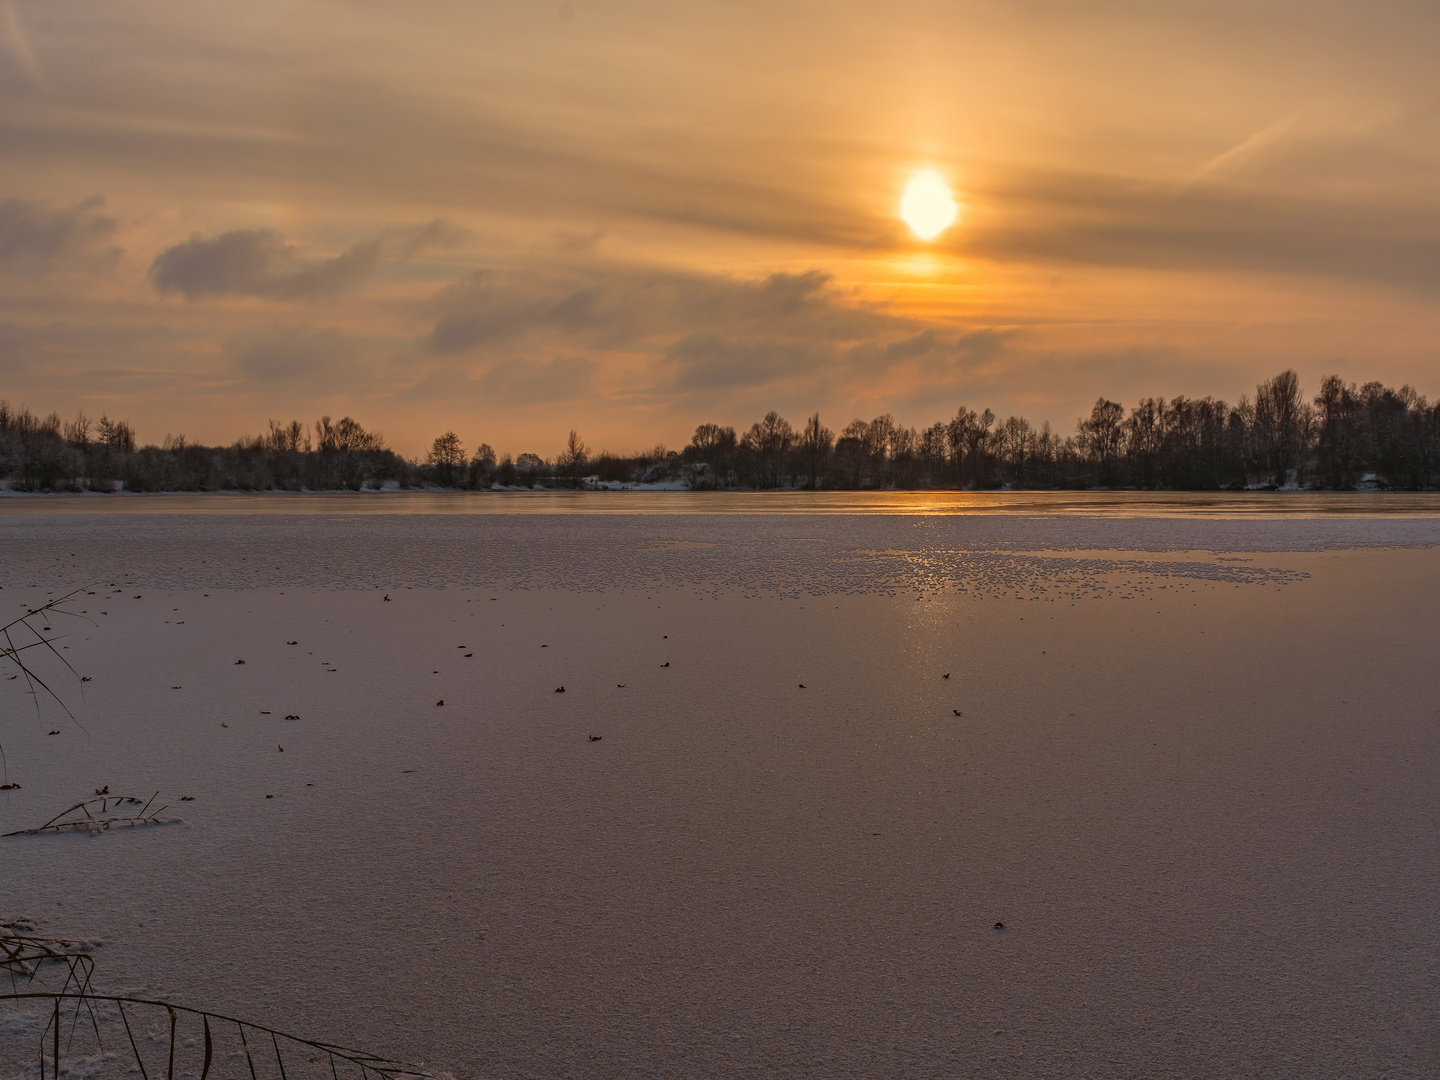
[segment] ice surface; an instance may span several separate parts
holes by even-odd
[[[460,516],[456,515],[336,516],[33,516],[0,518],[0,540],[9,581],[29,585],[126,579],[149,588],[428,587],[599,590],[700,586],[711,592],[737,587],[773,595],[879,593],[962,585],[984,592],[1020,585],[1036,588],[1073,572],[1129,571],[1244,581],[1267,576],[1268,568],[1208,559],[1190,563],[1134,559],[1138,553],[1317,551],[1357,546],[1422,546],[1440,543],[1440,517],[1248,520],[1171,518],[806,516],[764,515]]]
[[[474,1077],[779,1076],[1433,1076],[1440,1040],[1433,986],[1440,848],[1434,805],[1440,732],[1433,687],[1440,523],[1421,519],[1259,521],[824,517],[77,517],[0,519],[0,614],[87,580],[86,622],[53,623],[85,684],[59,681],[78,726],[0,680],[4,743],[19,790],[0,794],[0,832],[34,827],[99,788],[161,794],[185,825],[0,840],[0,916],[28,916],[46,933],[93,940],[100,989],[164,997]]]

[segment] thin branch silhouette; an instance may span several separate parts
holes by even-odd
[[[0,626],[0,661],[6,661],[18,669],[18,676],[25,680],[27,691],[34,701],[37,719],[41,717],[41,694],[48,695],[73,723],[85,730],[66,703],[35,669],[34,661],[25,655],[32,649],[46,649],[83,686],[84,679],[54,645],[63,635],[46,636],[49,630],[41,616],[62,615],[98,625],[82,613],[67,610],[63,605],[86,592],[87,586],[81,586],[36,608],[28,608],[25,614]],[[12,788],[8,775],[8,758],[0,742],[0,775],[3,779],[0,790]],[[28,632],[35,640],[25,640],[21,632]],[[39,619],[38,626],[30,621]]]
[[[0,992],[0,1005],[24,1013],[26,1006],[43,1005],[44,1024],[38,1032],[40,1076],[59,1078],[63,1054],[77,1054],[77,1037],[83,1029],[94,1035],[94,1051],[105,1068],[90,1075],[149,1075],[141,1046],[159,1042],[167,1080],[177,1077],[177,1050],[193,1055],[194,1041],[185,1041],[197,1021],[204,1051],[199,1080],[207,1080],[219,1054],[227,1051],[219,1035],[232,1030],[230,1057],[248,1074],[258,1078],[254,1054],[269,1041],[280,1077],[317,1074],[304,1066],[328,1065],[331,1080],[339,1080],[342,1065],[359,1069],[360,1080],[437,1080],[427,1069],[335,1043],[302,1038],[278,1029],[212,1011],[137,996],[96,994],[91,988],[94,960],[73,940],[0,933],[0,972],[9,975],[10,993]],[[106,1051],[103,1033],[108,1028],[112,1050]],[[61,1026],[67,1015],[70,1022],[62,1043]],[[81,1019],[90,1020],[85,1029],[80,1028]],[[42,1015],[32,1013],[37,1025]]]

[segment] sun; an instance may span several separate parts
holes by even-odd
[[[908,184],[900,202],[900,214],[916,235],[923,240],[932,240],[956,221],[959,209],[944,178],[935,171],[924,171],[915,175]]]

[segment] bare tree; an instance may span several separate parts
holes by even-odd
[[[288,425],[272,420],[268,420],[268,432],[264,439],[265,448],[273,452],[284,453],[308,452],[311,447],[310,436],[307,428],[297,420],[292,420]]]
[[[348,416],[333,424],[328,414],[315,423],[315,430],[318,448],[321,453],[377,453],[386,449],[383,437],[379,432],[368,432],[355,420]]]
[[[514,462],[518,478],[525,486],[533,488],[537,480],[541,478],[547,471],[548,465],[545,459],[533,453],[526,452],[519,455]]]
[[[919,451],[922,462],[932,482],[940,480],[943,476],[947,459],[948,429],[946,422],[941,421],[933,424],[921,434]]]
[[[558,467],[570,478],[572,486],[578,487],[586,465],[589,460],[589,450],[574,428],[568,434],[567,443],[557,463]]]
[[[445,433],[435,439],[427,456],[427,464],[433,469],[436,482],[444,486],[455,486],[459,471],[464,468],[466,459],[463,446],[457,434],[448,429]]]
[[[1293,370],[1288,370],[1258,386],[1254,407],[1255,448],[1259,465],[1273,477],[1276,487],[1286,485],[1291,470],[1301,466],[1299,451],[1302,433],[1309,420],[1298,377]]]
[[[1056,464],[1064,449],[1063,441],[1053,431],[1049,420],[1043,422],[1040,432],[1035,436],[1032,452],[1032,459],[1039,468],[1040,474],[1038,486],[1056,486]]]
[[[795,433],[788,421],[772,410],[760,421],[754,424],[741,440],[740,446],[752,463],[755,471],[755,477],[760,487],[776,487],[782,484],[785,461],[795,443]]]
[[[721,487],[728,486],[731,468],[738,444],[735,428],[711,423],[702,423],[696,427],[690,443],[681,454],[684,459],[696,466],[689,474],[692,487]]]
[[[874,418],[867,426],[864,438],[868,458],[878,485],[883,486],[889,479],[889,470],[888,466],[891,456],[896,425],[892,415],[887,413]]]
[[[1116,464],[1121,453],[1124,431],[1124,407],[1118,403],[1101,397],[1096,403],[1089,418],[1080,420],[1078,426],[1082,442],[1098,469],[1098,478],[1101,484],[1112,487],[1116,481]]]
[[[897,487],[911,487],[915,484],[916,461],[920,451],[921,439],[920,434],[915,428],[897,424],[892,430],[888,442],[888,455],[891,471],[891,483]]]
[[[861,487],[863,480],[863,470],[869,456],[868,442],[869,426],[866,422],[857,418],[848,424],[841,434],[836,446],[837,455],[845,467],[847,478],[855,488]]]
[[[985,482],[988,465],[988,456],[991,440],[991,428],[996,419],[995,415],[988,407],[980,414],[961,406],[952,420],[947,425],[947,435],[952,461],[956,469],[957,479],[977,487]]]
[[[998,433],[1002,459],[1013,483],[1023,484],[1026,478],[1026,465],[1031,453],[1035,433],[1029,422],[1024,418],[1012,415],[1003,422]]]
[[[800,439],[800,448],[809,471],[811,490],[817,489],[819,475],[827,465],[833,444],[833,433],[821,423],[820,415],[817,411],[807,421]]]
[[[1158,478],[1156,473],[1163,465],[1162,452],[1165,442],[1166,403],[1164,398],[1149,398],[1141,400],[1131,413],[1126,425],[1128,437],[1126,455],[1130,462],[1132,481],[1143,487],[1152,487]]]
[[[103,413],[97,425],[97,434],[100,440],[113,451],[124,453],[132,453],[135,449],[134,429],[126,421],[112,421]]]
[[[64,436],[68,442],[78,445],[83,449],[89,446],[92,423],[83,410],[79,410],[75,420],[65,425]]]

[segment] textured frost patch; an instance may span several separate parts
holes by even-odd
[[[81,578],[138,589],[337,587],[628,590],[696,587],[708,592],[737,590],[749,595],[899,594],[949,589],[985,594],[1077,588],[1102,576],[1131,574],[1249,584],[1291,582],[1294,572],[1215,558],[1175,561],[1174,553],[1313,551],[1360,546],[1429,546],[1440,542],[1440,519],[1357,518],[1272,520],[1043,517],[915,517],[757,515],[471,516],[75,516],[11,519],[0,524],[0,546],[6,551],[5,586],[44,587]],[[134,602],[112,586],[91,606]]]

